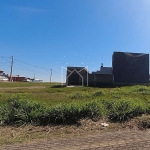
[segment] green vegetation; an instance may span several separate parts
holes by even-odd
[[[41,83],[43,82],[36,82],[38,83],[32,82],[0,82],[0,88],[4,88],[15,87],[25,87],[38,86],[46,86],[55,85],[56,83],[51,84],[47,82],[43,83],[45,82]]]
[[[57,85],[46,83],[40,83],[36,84],[30,83],[14,83],[10,83],[12,87],[20,87],[18,88],[1,88],[0,95],[0,119],[1,125],[19,125],[26,124],[30,123],[34,125],[45,125],[53,123],[58,124],[70,124],[78,122],[80,119],[87,118],[94,119],[107,118],[112,121],[117,121],[122,122],[143,114],[150,114],[150,86],[129,86],[113,88],[102,88],[80,87],[76,87],[68,88]]]

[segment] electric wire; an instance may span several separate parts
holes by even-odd
[[[14,59],[13,65],[14,64],[13,68],[26,71],[31,72],[32,72],[45,75],[49,75],[51,74],[40,72],[42,71],[34,71],[33,68],[38,69],[45,70],[43,71],[50,72],[51,69],[48,69],[44,67],[42,67],[28,63],[29,62],[25,62],[15,58]],[[61,77],[63,76],[61,75],[65,76],[65,74],[60,73],[56,71],[53,69],[52,68],[53,72],[53,78],[58,77],[60,78]],[[0,62],[0,64],[5,63],[11,63],[11,57],[4,56],[0,56],[0,58],[4,59],[5,60],[7,61],[5,62]],[[32,67],[32,71],[31,68],[30,69],[25,66],[29,66]],[[1,66],[5,66],[10,67],[9,65],[0,65]],[[25,65],[22,65],[23,63]],[[20,64],[21,62],[22,64]]]

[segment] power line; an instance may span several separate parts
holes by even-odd
[[[17,65],[21,66],[22,67],[24,68],[16,67],[16,66],[15,64],[14,67],[15,68],[27,71],[41,74],[48,75],[50,74],[47,73],[39,72],[31,70],[27,68],[22,65],[17,63]],[[49,72],[46,70],[45,70],[45,71]],[[16,62],[14,63],[16,64]]]
[[[6,58],[9,58],[10,60],[10,57],[5,58],[7,57],[5,56],[0,56],[0,58],[7,60],[9,62],[11,61]]]
[[[0,64],[9,63],[11,62],[0,62]]]
[[[6,64],[7,63],[11,63],[11,67],[10,76],[12,75],[11,71],[12,73],[12,68],[17,68],[18,69],[27,71],[36,73],[46,75],[50,75],[50,83],[52,79],[52,69],[48,69],[44,67],[40,67],[36,65],[31,64],[27,62],[22,61],[15,58],[14,60],[13,57],[11,61],[10,58],[11,57],[4,56],[0,56],[0,58],[7,60]],[[50,72],[50,74],[36,71],[31,70],[25,67],[26,64],[27,65],[33,67],[37,69],[38,68],[46,71],[47,72],[51,71]],[[61,77],[63,75],[64,77],[64,74],[58,72],[53,70],[54,76],[55,77]],[[16,64],[22,67],[24,68],[17,67]],[[24,65],[19,64],[21,63],[24,64]],[[57,74],[59,75],[56,75]]]
[[[40,67],[36,65],[31,64],[26,62],[20,61],[22,60],[14,59],[17,61],[30,66],[37,68],[43,69],[49,72],[49,70],[50,70],[52,69],[43,68],[45,67]],[[55,71],[52,72],[55,72],[57,74],[63,75],[62,74]]]
[[[25,64],[30,66],[42,69],[46,70],[50,70],[43,67],[40,67],[36,65],[31,64],[26,62],[21,61],[21,60],[16,59],[14,60]]]
[[[37,73],[46,75],[50,75],[48,74],[47,74],[40,72],[32,71],[30,70],[17,67],[16,68],[15,66],[13,67],[18,69],[27,71]]]

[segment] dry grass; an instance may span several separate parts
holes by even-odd
[[[0,127],[0,145],[10,144],[19,142],[20,143],[27,143],[27,144],[31,143],[35,143],[41,141],[41,142],[46,141],[60,139],[66,139],[75,137],[79,137],[87,135],[96,133],[113,132],[123,130],[143,130],[142,124],[140,124],[145,117],[145,116],[140,116],[142,117],[137,117],[127,122],[121,123],[116,123],[107,121],[109,120],[103,119],[97,121],[93,121],[89,119],[83,119],[78,122],[78,124],[72,125],[58,125],[40,126],[25,125],[18,127],[12,126],[8,126]],[[103,127],[102,128],[101,123],[103,123],[106,122],[109,124],[109,127]],[[148,116],[146,117],[150,118],[150,116]]]

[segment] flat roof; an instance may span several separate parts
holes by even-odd
[[[115,53],[122,53],[135,55],[144,55],[148,54],[149,55],[148,53],[143,53],[131,52],[126,52],[116,51],[112,52]]]

